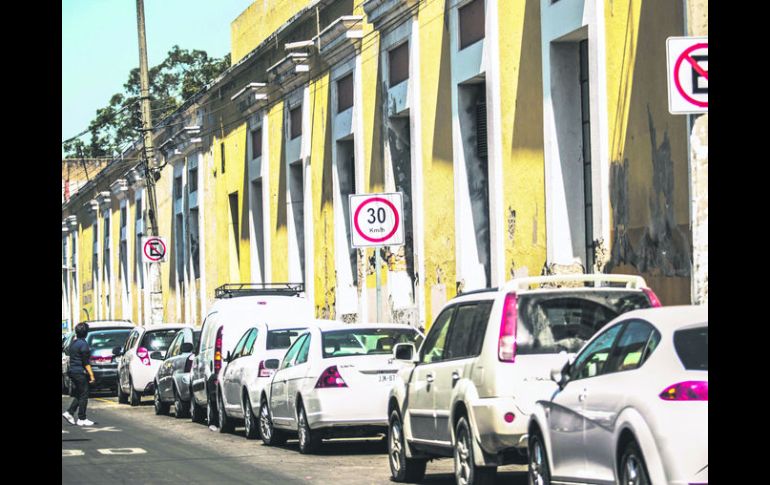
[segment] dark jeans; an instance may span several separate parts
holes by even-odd
[[[82,373],[69,371],[68,375],[72,382],[73,388],[72,396],[73,400],[68,410],[69,413],[74,416],[76,411],[78,411],[78,419],[82,420],[86,419],[86,411],[88,402],[89,388],[89,376],[84,372]]]

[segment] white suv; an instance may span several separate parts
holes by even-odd
[[[427,460],[438,457],[454,457],[457,484],[492,483],[498,466],[511,463],[526,463],[528,418],[537,400],[549,398],[558,387],[550,378],[550,370],[563,363],[610,320],[627,311],[661,305],[640,276],[595,274],[521,278],[510,281],[502,287],[465,293],[448,302],[435,320],[417,356],[407,344],[396,349],[396,358],[410,360],[416,364],[400,371],[388,401],[389,428],[388,437],[389,464],[394,481],[420,481],[424,475]]]
[[[228,354],[235,350],[236,345],[247,330],[259,322],[266,322],[270,324],[294,324],[298,327],[306,327],[313,319],[313,305],[304,295],[304,285],[300,283],[244,283],[242,284],[225,284],[215,290],[216,301],[209,310],[202,326],[199,348],[195,350],[191,376],[191,419],[196,422],[201,422],[206,418],[209,425],[215,425],[219,422],[217,411],[217,393],[221,387],[220,378],[228,364],[226,360]]]

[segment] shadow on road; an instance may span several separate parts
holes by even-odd
[[[521,472],[507,471],[505,472],[498,472],[495,483],[497,484],[516,485],[527,485],[528,481],[527,472]],[[421,483],[436,485],[455,485],[456,481],[454,475],[449,473],[430,474],[430,463],[424,479]]]

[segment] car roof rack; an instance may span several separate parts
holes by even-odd
[[[565,275],[553,275],[517,278],[509,281],[502,287],[506,291],[522,291],[529,290],[532,286],[537,285],[541,288],[561,288],[560,283],[584,283],[584,286],[597,288],[602,286],[609,287],[618,287],[618,283],[622,284],[624,288],[637,289],[646,287],[646,283],[643,277],[634,275],[612,274],[569,274]],[[575,284],[567,286],[574,288]]]
[[[231,283],[229,284],[224,284],[215,289],[215,298],[230,298],[244,296],[260,296],[264,295],[281,296],[298,296],[305,291],[304,287],[304,283]]]

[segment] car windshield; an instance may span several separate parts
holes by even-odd
[[[516,342],[516,354],[542,354],[557,353],[563,351],[576,352],[600,329],[607,323],[619,315],[632,310],[651,307],[650,301],[642,291],[607,290],[606,291],[565,291],[536,293],[520,295],[518,301],[518,319]]]
[[[423,337],[413,329],[372,328],[364,329],[339,330],[324,332],[322,336],[323,358],[357,355],[378,354],[391,354],[395,345],[401,343],[413,343],[417,349]]]
[[[674,344],[676,352],[686,370],[708,370],[708,326],[689,329],[681,330],[674,332]]]
[[[140,347],[146,348],[149,352],[158,351],[166,351],[169,347],[174,337],[178,331],[178,329],[171,329],[167,330],[160,330],[148,331],[144,336],[140,345]]]
[[[281,349],[288,349],[294,342],[306,329],[304,328],[296,328],[293,329],[270,330],[267,334],[266,350]]]
[[[89,332],[86,338],[86,341],[92,351],[106,349],[111,349],[115,347],[122,347],[127,339],[132,329],[117,329],[115,330],[96,330]]]

